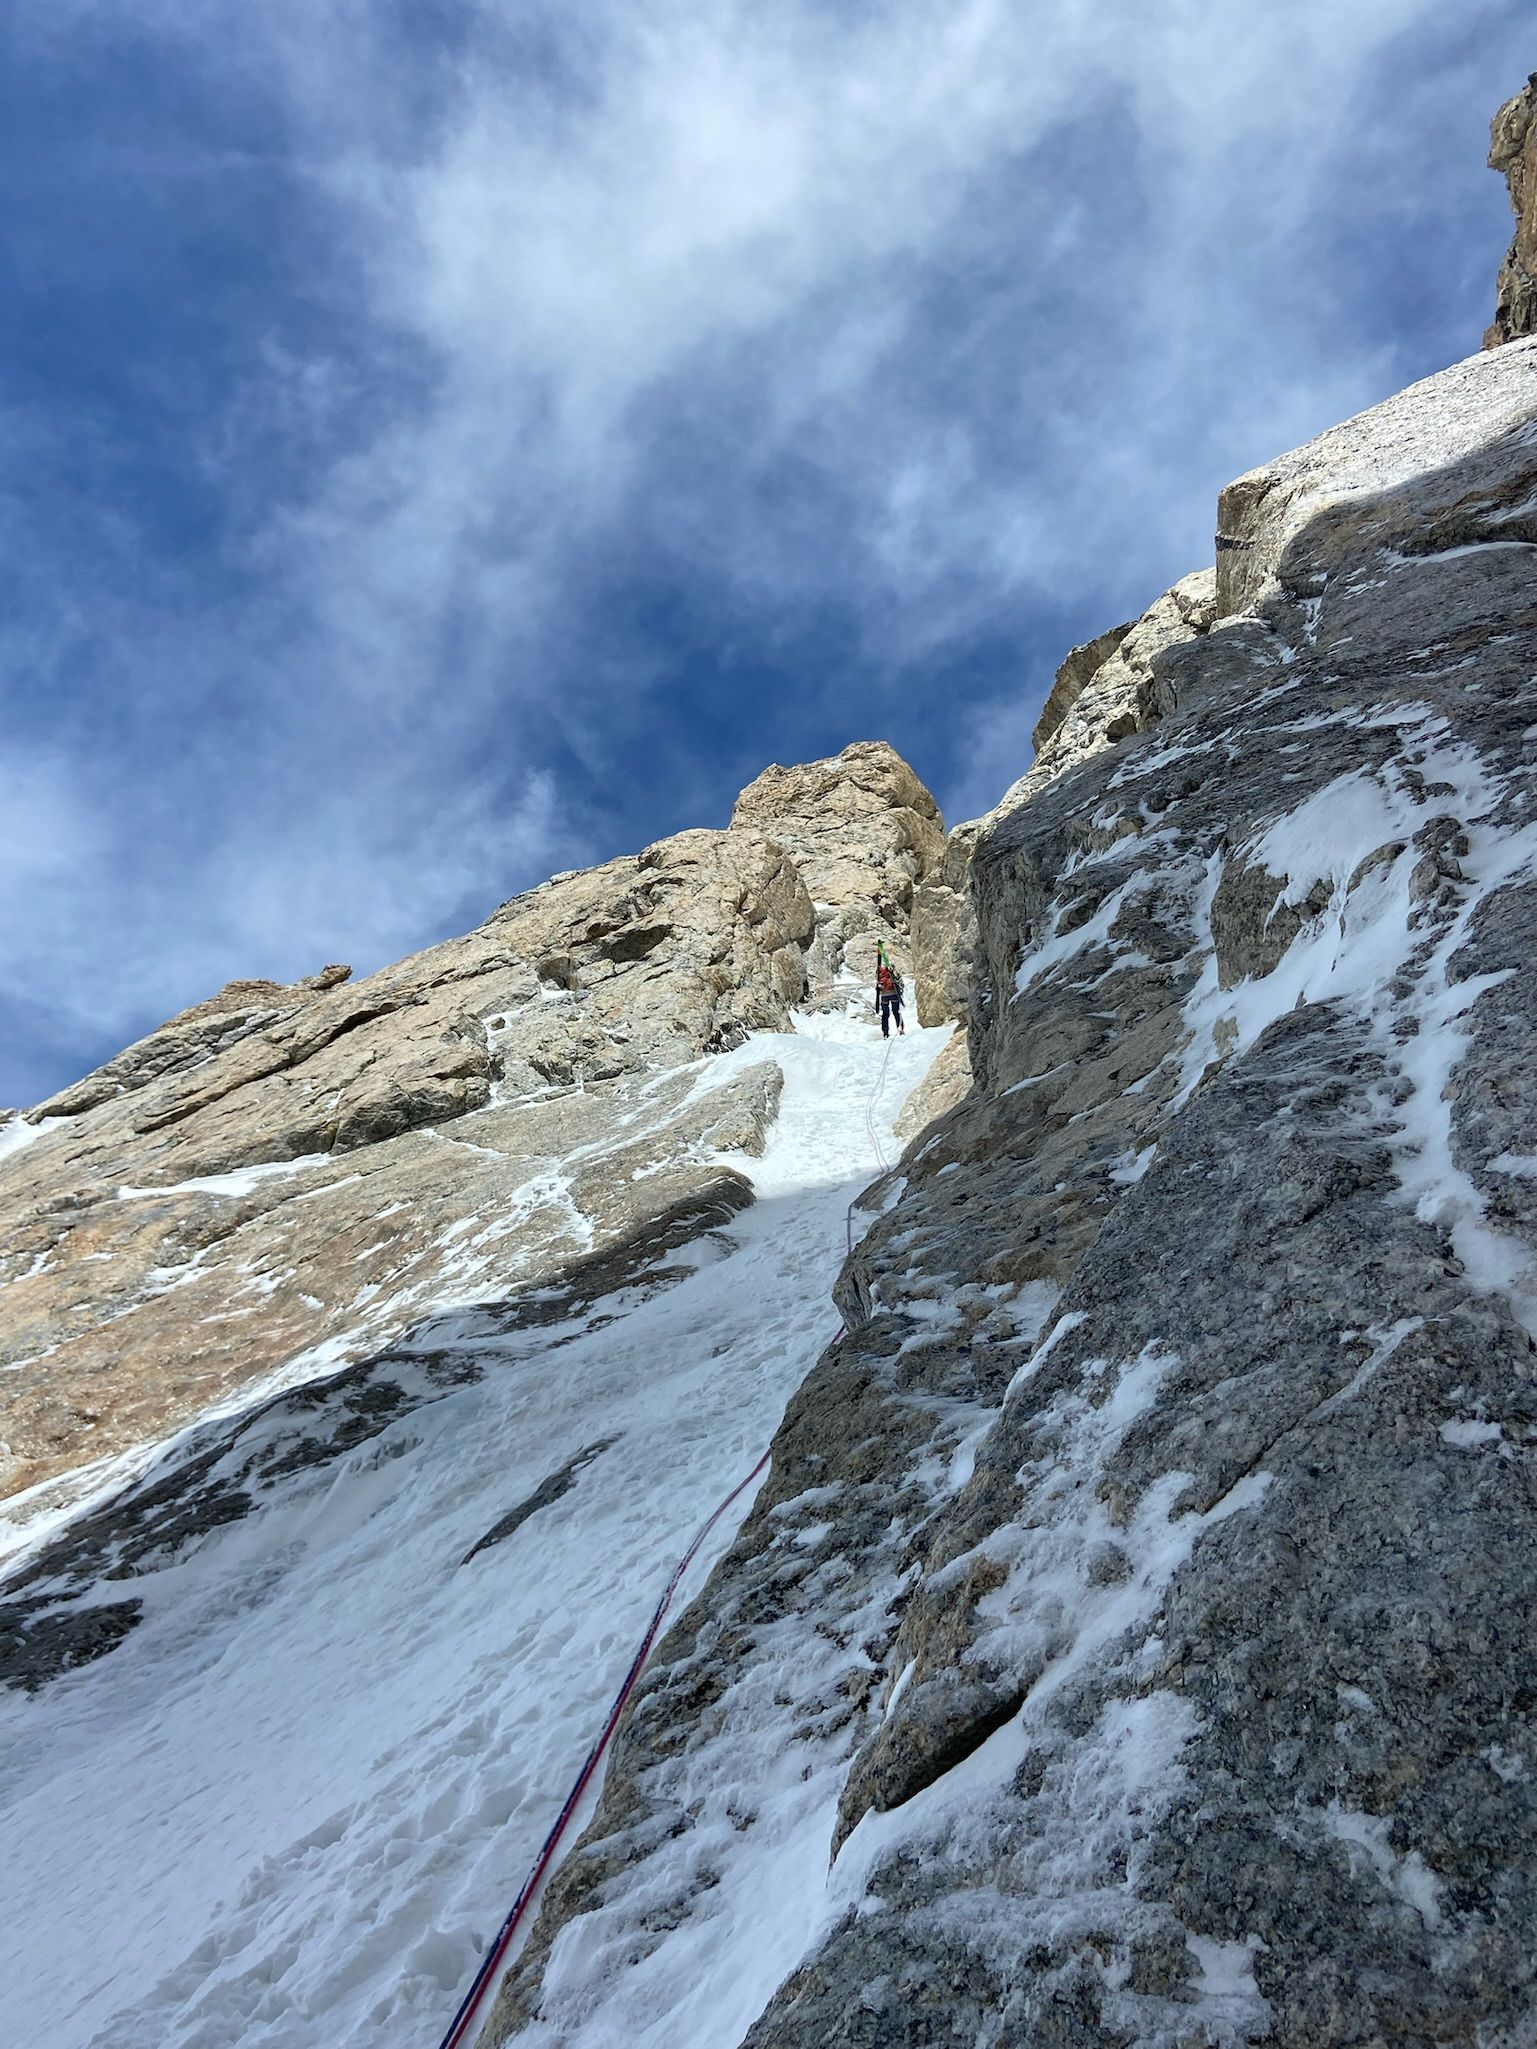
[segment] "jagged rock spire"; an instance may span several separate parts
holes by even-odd
[[[803,876],[816,908],[817,932],[807,956],[808,991],[813,1002],[828,1001],[845,965],[860,975],[873,972],[876,942],[894,942],[905,956],[915,889],[940,863],[944,850],[944,825],[933,797],[898,753],[886,742],[856,742],[834,757],[788,768],[772,764],[740,794],[732,815],[732,829],[753,828],[784,847]]]
[[[1534,71],[1523,89],[1503,105],[1492,121],[1489,167],[1505,176],[1518,226],[1499,275],[1495,319],[1484,335],[1484,347],[1492,348],[1537,331],[1537,75]]]

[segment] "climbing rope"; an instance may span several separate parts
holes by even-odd
[[[730,1491],[705,1520],[673,1570],[598,1737],[587,1756],[534,1863],[440,2045],[440,2049],[460,2049],[489,1986],[501,1964],[596,1771],[636,1685],[678,1587],[705,1540],[719,1519],[769,1464],[770,1452],[766,1450],[751,1472]]]
[[[866,1102],[865,1113],[865,1122],[871,1145],[883,1173],[889,1172],[889,1165],[880,1142],[874,1123],[874,1109],[884,1088],[891,1050],[891,1040],[887,1038],[882,1064],[875,1086]]]
[[[884,1087],[892,1044],[888,1037],[880,1071],[865,1107],[865,1122],[873,1150],[883,1175],[891,1171],[879,1140],[874,1123],[874,1109]],[[859,1199],[857,1195],[849,1204],[846,1211],[846,1239],[847,1252],[850,1257],[853,1251],[853,1224],[854,1210]]]
[[[462,2049],[487,1994],[544,1879],[610,1743],[623,1712],[632,1695],[681,1582],[712,1529],[743,1492],[762,1474],[771,1459],[771,1447],[710,1513],[675,1566],[603,1724],[525,1880],[440,2044],[438,2049]],[[874,1125],[874,1109],[884,1087],[892,1048],[888,1039],[877,1080],[866,1103],[865,1119],[873,1150],[883,1173],[890,1171]],[[848,1244],[852,1252],[853,1203],[847,1211]],[[834,1344],[845,1335],[841,1326]]]

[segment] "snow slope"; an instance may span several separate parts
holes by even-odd
[[[755,1181],[759,1202],[714,1239],[686,1249],[687,1279],[643,1302],[606,1302],[580,1322],[506,1337],[470,1311],[434,1336],[475,1350],[485,1377],[415,1411],[339,1460],[281,1481],[256,1514],[200,1539],[132,1588],[146,1616],[117,1652],[28,1697],[0,1699],[0,1825],[5,1843],[0,2040],[63,2049],[391,2049],[435,2043],[546,1831],[673,1563],[699,1521],[762,1454],[787,1400],[837,1325],[827,1294],[844,1252],[845,1206],[873,1173],[872,1141],[895,1159],[890,1124],[947,1034],[913,1031],[887,1049],[863,1016],[818,1016],[793,1035],[759,1035],[709,1069],[775,1057],[786,1075],[782,1108],[762,1161],[732,1160]],[[466,1563],[466,1553],[545,1480],[583,1455],[567,1490]],[[696,1589],[750,1505],[746,1495],[714,1532],[690,1579]]]

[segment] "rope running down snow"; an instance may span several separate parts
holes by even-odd
[[[679,1585],[711,1530],[740,1495],[763,1473],[771,1458],[771,1446],[752,1469],[711,1512],[674,1568],[600,1732],[575,1779],[541,1849],[438,2048],[463,2049],[479,2009],[548,1870],[587,1789],[604,1756],[622,1714],[633,1693]],[[883,1175],[890,1170],[874,1125],[874,1110],[885,1084],[891,1049],[888,1038],[879,1074],[865,1105],[866,1128]],[[847,1211],[848,1243],[852,1252],[853,1203]],[[841,1327],[834,1344],[845,1335]]]
[[[598,1737],[592,1747],[530,1871],[440,2045],[440,2049],[456,2049],[467,2040],[469,2028],[489,1984],[496,1973],[599,1764],[636,1685],[680,1582],[716,1522],[768,1465],[771,1452],[766,1450],[752,1471],[717,1505],[696,1533],[691,1544],[675,1566]]]
[[[873,1150],[883,1175],[891,1170],[879,1141],[874,1124],[874,1109],[884,1087],[892,1047],[888,1037],[879,1074],[865,1105],[865,1122]],[[850,1257],[853,1251],[853,1214],[859,1198],[857,1196],[848,1206],[846,1212],[846,1240],[847,1252]]]

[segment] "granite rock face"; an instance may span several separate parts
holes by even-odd
[[[1082,693],[1130,634],[1135,621],[1113,628],[1070,650],[1055,672],[1054,683],[1030,736],[1037,756],[1056,734]]]
[[[1499,275],[1495,318],[1484,338],[1485,348],[1494,348],[1523,335],[1537,334],[1537,76],[1535,72],[1526,86],[1500,109],[1492,122],[1489,167],[1505,177],[1517,223],[1515,235]]]
[[[1208,633],[1216,618],[1216,577],[1208,570],[1185,577],[1133,623],[1115,628],[1068,653],[1032,734],[1036,760],[983,818],[958,824],[946,838],[943,854],[918,890],[913,904],[911,942],[918,1016],[925,1025],[966,1017],[976,976],[977,925],[971,870],[977,844],[990,825],[1061,771],[1160,721],[1176,708],[1167,659],[1190,642]]]
[[[699,1110],[687,1084],[653,1084],[763,1029],[782,1029],[828,962],[828,919],[904,935],[912,887],[943,838],[933,800],[890,748],[867,747],[807,768],[774,771],[746,792],[730,830],[686,832],[593,870],[558,877],[503,906],[482,926],[355,983],[337,966],[295,985],[235,982],[7,1127],[0,1145],[0,1495],[13,1495],[152,1440],[169,1427],[278,1373],[296,1379],[378,1353],[434,1307],[529,1287],[628,1238],[679,1202],[713,1203],[721,1180],[711,1153],[759,1146],[776,1097],[768,1082]],[[807,881],[834,910],[819,923]],[[574,1147],[588,1164],[570,1175],[562,1164]]]
[[[942,856],[914,894],[910,941],[916,1013],[922,1025],[933,1025],[966,1017],[972,983],[975,922],[971,893],[971,860],[982,821],[967,821],[955,826],[947,836]]]
[[[846,1330],[791,1403],[755,1508],[706,1589],[665,1642],[620,1735],[597,1816],[558,1874],[483,2039],[489,2044],[591,2040],[622,2019],[628,1966],[753,1919],[723,1895],[734,1845],[762,1827],[769,1860],[787,1780],[818,1789],[818,1856],[792,1882],[823,1888],[743,2049],[1132,2049],[1227,2044],[1524,2046],[1536,2038],[1537,1643],[1525,1619],[1537,1561],[1537,1058],[1537,340],[1518,340],[1418,385],[1222,494],[1218,573],[1140,669],[1111,653],[1151,716],[1039,767],[971,834],[970,1093],[914,1141],[838,1282]],[[581,1957],[626,1967],[584,1978]]]
[[[816,908],[816,934],[806,960],[812,1001],[828,1001],[845,970],[862,985],[873,980],[876,941],[905,941],[917,885],[941,862],[945,829],[934,800],[901,758],[887,744],[861,742],[828,760],[790,768],[771,766],[740,794],[731,825],[763,832],[785,848],[803,876]]]
[[[954,1032],[938,1054],[924,1079],[905,1100],[893,1126],[896,1137],[905,1141],[914,1139],[964,1098],[972,1086],[968,1043],[964,1031]]]
[[[1012,786],[997,809],[1009,809],[1042,780],[1164,717],[1173,707],[1159,685],[1155,664],[1161,654],[1207,632],[1215,619],[1215,581],[1212,571],[1200,571],[1181,580],[1136,621],[1073,651],[1062,664],[1033,736],[1038,755],[1026,778]]]

